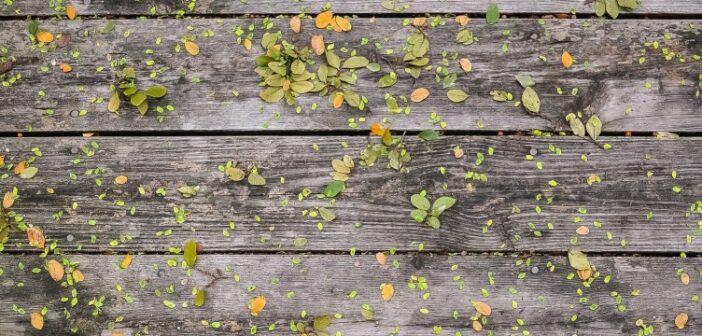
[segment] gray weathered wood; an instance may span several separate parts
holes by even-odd
[[[68,258],[78,263],[87,280],[77,285],[79,302],[68,320],[63,317],[63,308],[69,305],[58,302],[61,296],[70,296],[70,289],[62,288],[43,270],[38,275],[29,271],[36,267],[42,268],[43,260],[35,256],[1,256],[0,263],[5,275],[0,276],[0,329],[8,333],[31,335],[64,335],[71,324],[80,326],[82,333],[88,335],[111,335],[106,326],[120,316],[124,319],[114,325],[115,330],[131,336],[148,326],[151,335],[249,334],[250,327],[256,326],[260,335],[290,335],[289,322],[300,320],[302,310],[309,316],[340,313],[342,317],[333,321],[329,329],[333,334],[338,330],[344,335],[387,335],[397,326],[401,335],[431,335],[433,326],[441,326],[446,336],[460,330],[463,335],[473,335],[470,318],[475,312],[471,305],[472,300],[484,301],[492,306],[492,314],[486,327],[497,335],[521,335],[525,329],[533,335],[633,335],[637,333],[636,320],[641,319],[655,327],[656,335],[692,335],[702,333],[698,303],[690,299],[702,289],[697,271],[702,267],[700,258],[688,259],[652,257],[589,257],[600,273],[588,288],[576,278],[568,280],[567,275],[573,271],[564,256],[506,257],[471,256],[390,256],[388,266],[380,266],[373,256],[227,255],[200,255],[190,278],[181,267],[167,267],[167,259],[182,260],[180,256],[136,256],[127,270],[117,268],[122,256],[97,256],[75,255]],[[193,306],[192,288],[205,286],[213,279],[205,273],[216,274],[219,269],[224,276],[209,287],[205,305],[199,308]],[[29,312],[49,308],[43,332],[34,331],[29,323]],[[257,318],[250,315],[247,302],[259,294],[267,297],[266,307]],[[426,277],[430,297],[422,300],[422,291],[407,287],[411,275]],[[107,296],[100,318],[92,318],[86,301],[102,295]],[[382,302],[379,286],[383,283],[392,283],[396,293],[390,302]],[[690,320],[685,330],[677,330],[672,321],[680,311],[689,314]],[[361,315],[361,304],[369,304],[375,312],[373,319],[366,322]],[[691,275],[690,285],[683,286],[678,279],[677,269],[682,269]],[[218,331],[204,326],[200,320],[219,321],[223,327]],[[620,293],[625,312],[618,311],[612,292]],[[27,314],[17,314],[10,309],[13,303],[24,309]],[[177,308],[169,309],[163,305],[163,299],[175,302]],[[516,330],[510,330],[520,318],[525,324]],[[358,292],[354,300],[346,297],[352,290]],[[547,261],[555,266],[554,272],[547,271]],[[267,326],[276,323],[276,330],[268,333]],[[20,261],[26,266],[25,272],[16,268]],[[488,282],[489,271],[494,276],[494,286]],[[489,298],[482,297],[481,288],[489,291]],[[123,300],[126,294],[135,301],[131,304]],[[163,293],[160,298],[153,294],[157,288]],[[428,308],[429,314],[419,313],[421,307]],[[240,282],[234,282],[234,273],[240,276]],[[171,295],[165,290],[172,285],[174,290]],[[589,309],[591,304],[600,305],[594,310]],[[144,280],[144,288],[140,289],[139,280]],[[572,315],[577,315],[577,322],[571,322]],[[606,276],[612,276],[608,283],[603,282]],[[299,258],[299,264],[293,265],[294,258]],[[390,265],[396,260],[400,268]],[[253,285],[256,291],[246,290]],[[294,291],[294,299],[287,298]],[[458,319],[452,316],[458,310]]]
[[[563,116],[589,107],[603,119],[605,131],[702,131],[697,119],[702,111],[701,99],[696,96],[700,62],[692,59],[702,48],[698,21],[636,20],[549,20],[542,26],[534,19],[504,20],[498,25],[489,26],[479,19],[469,25],[481,42],[466,47],[453,42],[459,27],[449,19],[446,26],[429,29],[432,64],[441,65],[441,51],[472,59],[474,71],[463,75],[456,60],[448,60],[450,71],[458,73],[457,87],[468,91],[471,96],[465,103],[451,103],[446,96],[447,90],[436,84],[432,71],[427,71],[416,81],[405,75],[401,49],[411,28],[402,26],[402,19],[388,18],[351,20],[355,27],[351,33],[324,32],[325,40],[367,56],[382,65],[381,72],[359,71],[356,89],[369,98],[367,111],[332,109],[326,97],[307,96],[300,98],[301,114],[288,106],[264,103],[259,97],[258,77],[254,72],[254,59],[260,52],[261,29],[254,32],[254,46],[250,51],[236,44],[235,26],[261,25],[261,19],[115,20],[116,31],[106,34],[98,33],[107,23],[101,19],[82,22],[42,21],[41,28],[71,36],[71,45],[45,53],[33,48],[25,34],[25,25],[12,21],[0,22],[0,30],[7,31],[0,40],[18,60],[6,78],[20,73],[23,77],[10,87],[0,87],[0,131],[13,132],[23,131],[154,130],[349,130],[348,118],[367,118],[358,127],[366,130],[372,122],[386,118],[392,121],[394,128],[419,130],[434,127],[430,114],[435,111],[449,130],[569,129]],[[164,85],[171,91],[160,104],[173,106],[175,111],[165,113],[162,121],[153,109],[143,118],[133,108],[123,107],[119,116],[106,111],[110,85],[115,77],[109,58],[116,60],[123,58],[136,67],[142,87],[155,83]],[[514,79],[516,73],[532,74],[542,101],[541,116],[534,116],[512,103],[494,102],[489,92],[499,89],[511,91],[518,101],[522,90]],[[433,94],[422,103],[411,103],[411,115],[388,113],[383,96],[387,92],[396,96],[409,94],[417,87],[427,87]],[[309,44],[310,35],[322,32],[305,19],[302,34],[290,33],[286,20],[274,20],[275,30],[282,29],[286,37],[301,46]],[[210,38],[199,37],[200,55],[196,57],[174,51],[183,35],[199,35],[210,29],[216,34]],[[390,89],[376,89],[378,79],[392,69],[400,75],[398,83]],[[559,58],[565,49],[575,56],[577,64],[566,71]],[[682,56],[687,62],[665,61],[661,51],[663,47]],[[643,53],[644,42],[660,41],[661,48]],[[75,68],[71,74],[62,74],[57,64],[68,62]],[[150,72],[165,69],[152,81],[148,79]],[[361,37],[370,38],[368,45],[361,46]],[[75,59],[69,54],[80,50],[80,58]],[[395,55],[384,55],[387,49],[395,49]],[[501,50],[504,43],[510,50],[505,55]],[[49,66],[47,74],[41,71],[41,65]],[[154,60],[154,66],[146,66],[146,60]],[[239,91],[239,97],[232,96],[233,90]],[[383,46],[375,50],[375,41]],[[154,43],[159,36],[162,44]],[[575,88],[578,96],[570,95]],[[315,102],[318,110],[310,109]],[[153,49],[154,55],[144,54]],[[502,36],[508,29],[510,36]]]
[[[689,244],[686,237],[699,235],[700,213],[689,214],[690,204],[702,199],[702,138],[685,138],[675,141],[658,141],[651,138],[603,138],[614,148],[608,152],[584,140],[574,138],[476,137],[444,137],[429,143],[419,143],[414,136],[407,139],[411,158],[406,175],[387,168],[385,158],[375,167],[354,169],[346,190],[332,208],[338,217],[319,231],[316,225],[321,219],[305,217],[301,212],[329,204],[316,197],[330,181],[331,161],[347,154],[357,159],[367,141],[365,137],[98,137],[90,139],[74,138],[40,138],[4,139],[0,141],[7,164],[31,157],[31,148],[39,148],[44,154],[34,161],[40,172],[33,179],[22,180],[10,173],[3,183],[3,193],[17,185],[20,196],[12,209],[26,217],[26,222],[41,227],[49,239],[58,239],[63,250],[105,251],[109,250],[162,252],[193,237],[205,242],[211,251],[267,251],[290,250],[332,251],[400,249],[417,251],[419,242],[429,251],[485,251],[508,250],[568,251],[580,225],[590,227],[590,235],[578,237],[577,245],[595,251],[659,251],[663,252],[702,251],[702,240],[694,239]],[[443,194],[458,198],[457,205],[441,216],[442,228],[435,230],[411,220],[409,196],[425,188],[432,199]],[[257,188],[229,181],[216,167],[232,159],[244,165],[256,164],[269,184]],[[16,232],[4,248],[8,251],[35,250],[25,244],[25,235]],[[195,198],[183,199],[176,190],[185,184],[202,188]],[[189,212],[185,224],[176,224],[172,208],[181,205]],[[464,179],[467,170],[488,174],[487,184]],[[85,157],[80,149],[94,141],[101,146],[94,157]],[[86,176],[86,170],[103,167],[102,186],[97,187],[94,175]],[[119,187],[111,181],[120,174],[130,177],[127,184]],[[588,186],[585,179],[594,173],[602,178],[602,183]],[[297,195],[306,187],[314,193],[305,201],[298,201]],[[132,238],[111,249],[108,243],[125,235]],[[457,160],[450,150],[458,144],[466,154]],[[230,237],[222,236],[230,221],[238,223]],[[155,196],[157,187],[167,188],[167,197]],[[486,155],[483,164],[475,166],[477,152]],[[307,245],[295,246],[295,238],[307,238]],[[156,231],[172,230],[172,235],[156,237]],[[549,145],[562,149],[562,156],[549,151]],[[127,214],[131,206],[137,207],[135,217]],[[51,217],[60,210],[63,214],[58,222]],[[138,186],[145,186],[145,196],[139,195]],[[593,227],[593,220],[603,223],[601,229]],[[674,185],[683,188],[679,194],[672,191]],[[548,186],[550,179],[560,183],[555,187]],[[490,218],[495,223],[482,232]],[[76,181],[69,179],[69,172],[76,173]],[[536,157],[532,162],[525,158],[531,153]],[[536,168],[538,160],[544,165],[542,171]],[[492,156],[486,154],[489,147],[495,148]],[[440,166],[445,168],[446,175],[439,174]],[[91,236],[97,237],[97,243],[90,243]],[[532,230],[543,232],[540,238]],[[93,218],[95,226],[86,224]],[[318,143],[319,153],[312,148]]]
[[[155,7],[157,15],[174,14],[179,10],[184,10],[188,14],[210,14],[219,15],[252,13],[263,14],[296,14],[301,12],[312,13],[318,12],[328,4],[332,4],[332,10],[340,13],[363,14],[384,14],[393,12],[383,7],[381,0],[313,0],[297,1],[255,0],[243,5],[240,1],[220,0],[199,0],[191,12],[187,6],[190,1],[184,0],[155,0],[143,1],[121,0],[94,0],[90,1],[72,1],[73,5],[77,8],[79,15],[151,15],[151,8]],[[541,0],[537,1],[502,0],[493,2],[498,4],[502,13],[533,13],[537,14],[568,13],[574,10],[579,14],[592,14],[593,10],[588,1],[578,0]],[[419,0],[417,1],[395,1],[399,5],[409,4],[411,6],[401,12],[405,13],[460,13],[483,14],[491,0]],[[678,0],[671,2],[660,0],[647,0],[642,2],[642,6],[632,13],[640,15],[655,14],[700,14],[699,3],[695,0]],[[4,6],[0,3],[0,16],[55,15],[57,10],[49,6],[47,2],[40,0],[15,0],[13,6]],[[57,12],[62,13],[63,9],[59,7]]]

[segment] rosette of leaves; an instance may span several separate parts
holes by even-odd
[[[375,144],[368,144],[365,149],[362,150],[360,156],[360,165],[369,167],[374,165],[380,157],[388,157],[388,163],[387,167],[402,172],[406,172],[404,165],[411,160],[411,156],[404,143],[404,137],[396,138],[392,136],[389,128],[385,130],[385,131],[382,137],[382,142]]]
[[[591,137],[591,139],[596,141],[601,133],[603,124],[599,117],[596,115],[591,115],[587,122],[588,123],[583,123],[580,116],[581,114],[579,111],[578,114],[572,113],[568,114],[565,118],[569,123],[571,129],[574,134],[581,137],[585,137],[586,133]]]
[[[157,85],[152,86],[145,90],[140,90],[137,85],[135,68],[128,66],[122,69],[117,71],[116,74],[118,81],[117,85],[112,85],[110,90],[114,92],[108,102],[108,111],[115,113],[119,111],[122,102],[122,98],[128,100],[131,105],[137,108],[138,112],[142,115],[147,113],[149,105],[148,98],[152,98],[159,99],[164,97],[167,93],[167,89],[163,86]]]
[[[342,62],[340,57],[332,50],[325,50],[325,56],[326,62],[319,65],[317,72],[317,80],[314,81],[315,88],[315,92],[319,91],[320,95],[324,96],[329,94],[329,103],[336,108],[340,107],[344,101],[350,106],[363,110],[368,101],[366,97],[358,94],[353,87],[356,83],[358,78],[356,73],[356,69],[364,68],[371,63],[366,57],[357,55],[351,56]]]
[[[344,182],[348,180],[351,170],[354,166],[354,162],[352,158],[348,155],[344,155],[343,160],[337,159],[332,160],[331,165],[332,163],[333,172],[330,174],[333,180],[338,181]]]
[[[447,196],[443,196],[436,199],[432,204],[427,197],[427,193],[423,189],[420,193],[412,195],[410,199],[411,203],[415,208],[410,214],[413,219],[419,223],[425,223],[435,229],[440,228],[440,222],[439,218],[444,211],[455,205],[457,199]]]
[[[419,28],[414,28],[414,29],[407,38],[406,48],[406,53],[403,58],[403,60],[406,64],[405,71],[411,76],[416,79],[420,76],[422,68],[429,64],[429,57],[426,56],[429,50],[430,46],[429,38],[425,32]]]
[[[524,107],[528,112],[536,114],[539,113],[541,104],[540,99],[537,93],[533,88],[535,83],[531,76],[523,74],[519,74],[514,77],[524,89],[521,98],[521,102]]]
[[[266,184],[265,178],[259,174],[258,169],[255,165],[250,165],[245,169],[239,168],[236,162],[228,161],[226,165],[223,167],[223,171],[230,180],[237,182],[244,180],[246,178],[248,183],[253,186],[262,186]]]
[[[597,16],[603,17],[607,13],[611,18],[616,19],[619,15],[620,11],[630,11],[639,8],[641,4],[641,0],[595,0],[593,3],[594,10]]]
[[[265,33],[261,41],[265,54],[256,58],[256,73],[261,77],[263,89],[260,93],[260,97],[265,101],[271,103],[276,103],[285,98],[288,105],[295,105],[297,96],[313,91],[320,91],[324,85],[314,85],[313,80],[314,75],[307,70],[307,62],[312,54],[311,49],[306,47],[299,49],[292,44],[284,40],[279,40],[280,32],[276,33]]]

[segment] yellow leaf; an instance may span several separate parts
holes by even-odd
[[[386,283],[388,284],[383,284],[381,287],[381,291],[382,299],[385,301],[390,301],[394,295],[394,287],[392,284]]]
[[[63,277],[65,273],[64,268],[58,261],[52,259],[47,262],[47,266],[49,274],[54,281],[60,281]]]
[[[31,315],[31,324],[34,328],[38,330],[42,330],[44,325],[44,319],[43,314],[42,316],[40,312],[32,312]]]
[[[386,128],[380,123],[373,123],[371,126],[371,134],[374,135],[379,136],[383,136],[385,133]],[[381,252],[375,255],[381,265],[384,265],[387,260],[387,256],[385,256],[385,254]],[[381,260],[377,255],[382,254],[384,258],[382,263]]]
[[[301,20],[299,16],[293,16],[290,20],[289,25],[290,23],[291,30],[296,33],[299,33],[301,30]]]
[[[317,15],[315,22],[317,28],[322,29],[326,28],[331,22],[333,17],[333,13],[330,11],[323,11]]]
[[[45,245],[45,238],[42,232],[38,229],[33,227],[29,227],[26,231],[28,240],[30,245],[30,246],[38,248],[43,249]]]
[[[7,209],[11,207],[14,203],[15,200],[14,195],[12,192],[7,192],[4,196],[2,206],[3,204],[3,208]]]
[[[459,64],[462,70],[467,73],[472,71],[472,65],[471,61],[467,58],[462,58],[461,60],[460,58]]]
[[[491,308],[487,303],[478,301],[479,302],[476,302],[474,306],[477,312],[484,316],[490,316],[491,314]]]
[[[52,33],[50,32],[44,31],[40,31],[42,32],[38,32],[36,35],[38,41],[44,43],[51,43],[53,40],[54,42],[54,37]]]
[[[461,26],[466,26],[468,23],[470,21],[468,16],[466,15],[460,15],[456,17],[456,22]]]
[[[72,276],[75,282],[78,283],[79,283],[85,280],[85,276],[84,275],[80,270],[77,269],[73,271]]]
[[[73,70],[72,66],[66,63],[59,64],[61,69],[64,73],[68,73],[72,71]]]
[[[264,308],[266,304],[266,298],[263,296],[256,296],[251,302],[251,306],[250,310],[252,315],[254,316],[258,316],[258,315]]]
[[[15,165],[14,172],[17,175],[21,174],[26,168],[27,166],[27,162],[25,161],[21,161]]]
[[[678,329],[684,329],[687,323],[689,318],[687,314],[685,313],[679,313],[675,318],[675,324]]]
[[[249,38],[245,39],[243,43],[246,50],[250,50],[252,46],[252,42]]]
[[[411,101],[417,103],[422,101],[426,99],[430,94],[429,90],[425,88],[417,88],[411,93],[410,98]]]
[[[313,50],[316,55],[322,55],[325,51],[324,37],[320,34],[321,35],[313,35],[311,39],[311,45]]]
[[[69,20],[75,20],[77,13],[76,8],[72,5],[67,5],[66,8],[66,13]]]
[[[195,42],[189,41],[185,41],[184,44],[186,51],[190,54],[194,56],[196,56],[198,55],[200,51],[199,47]]]
[[[125,255],[119,265],[119,267],[123,269],[127,269],[130,265],[133,257],[130,255]]]
[[[561,57],[562,63],[563,64],[565,68],[570,68],[573,64],[573,58],[569,52],[568,51],[564,51]]]
[[[121,176],[117,176],[114,181],[115,181],[116,184],[121,185],[126,184],[128,181],[128,177],[124,175],[119,175]]]

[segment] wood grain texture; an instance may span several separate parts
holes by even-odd
[[[48,239],[58,240],[63,251],[142,251],[163,252],[192,238],[206,242],[210,251],[348,251],[352,249],[371,251],[392,249],[416,251],[421,243],[426,251],[567,251],[573,244],[593,251],[632,252],[655,251],[661,252],[702,251],[698,221],[702,216],[689,206],[702,199],[702,138],[685,138],[675,141],[658,141],[651,138],[604,138],[613,148],[607,152],[585,140],[565,137],[540,139],[525,137],[448,137],[422,144],[414,136],[407,139],[412,159],[405,174],[386,168],[386,158],[371,168],[354,168],[346,190],[331,208],[329,201],[316,197],[330,181],[331,161],[347,154],[357,159],[368,140],[362,137],[157,137],[33,138],[0,140],[6,163],[14,163],[32,156],[31,148],[39,148],[44,154],[33,163],[40,171],[34,179],[22,180],[10,173],[4,181],[3,193],[17,185],[20,195],[12,209],[26,218],[26,223],[42,227]],[[457,205],[441,216],[442,227],[436,230],[411,219],[409,196],[426,188],[431,199],[447,194],[458,199]],[[244,165],[256,164],[269,183],[257,188],[230,181],[216,167],[232,159]],[[305,210],[314,210],[321,205],[334,210],[338,218],[318,230],[317,223],[325,221],[303,215]],[[4,248],[8,251],[32,251],[22,233],[14,233]],[[202,188],[196,197],[185,199],[176,190],[185,184]],[[174,207],[182,207],[189,213],[185,224],[175,224]],[[487,173],[488,183],[465,180],[465,172]],[[81,149],[93,142],[100,145],[94,157],[85,157]],[[129,183],[119,186],[112,182],[117,175],[129,176]],[[578,236],[574,231],[583,224],[591,230],[588,236]],[[586,179],[593,174],[601,177],[603,182],[587,186]],[[457,144],[466,154],[457,160],[451,150]],[[301,202],[297,195],[308,187],[313,193]],[[232,220],[236,225],[227,238],[222,234]],[[85,174],[99,166],[105,171],[98,176]],[[486,157],[481,165],[474,164],[479,152]],[[164,198],[155,194],[160,186],[168,193]],[[295,245],[295,238],[307,238],[307,244]],[[121,238],[122,242],[111,248],[108,243]],[[155,235],[171,228],[171,236]],[[134,217],[128,213],[131,207],[137,208]],[[557,187],[548,186],[551,180],[559,182]],[[144,186],[145,195],[140,195],[138,187]],[[62,211],[59,221],[52,217]],[[104,183],[97,187],[96,177]]]
[[[394,12],[383,7],[381,0],[310,0],[300,1],[252,0],[245,4],[240,1],[218,0],[198,0],[192,10],[188,9],[189,0],[154,0],[144,1],[122,0],[97,0],[87,1],[71,1],[80,15],[151,15],[151,8],[155,7],[157,15],[174,14],[180,9],[191,15],[206,14],[220,15],[253,13],[260,14],[279,14],[316,13],[330,3],[334,12],[350,14],[383,14]],[[593,9],[587,1],[577,0],[545,0],[525,2],[518,0],[499,0],[494,2],[498,4],[502,13],[532,13],[536,14],[569,13],[574,10],[579,14],[593,14]],[[491,0],[437,0],[403,1],[395,1],[404,14],[443,13],[457,13],[484,14]],[[643,1],[642,6],[632,13],[640,15],[655,14],[700,14],[699,3],[695,0],[679,0],[672,2],[660,0]],[[58,11],[42,0],[16,0],[12,6],[0,5],[0,16],[53,15]],[[404,9],[406,3],[409,7]]]
[[[114,20],[116,31],[106,34],[100,33],[108,21],[42,21],[41,28],[72,37],[69,46],[41,52],[30,44],[23,24],[10,21],[0,23],[0,30],[7,31],[0,40],[18,60],[5,79],[21,74],[21,79],[8,87],[0,87],[0,131],[91,131],[214,130],[239,131],[262,130],[303,130],[307,131],[365,129],[373,122],[385,119],[391,121],[395,129],[419,130],[434,127],[439,121],[430,117],[434,111],[450,130],[484,130],[569,129],[564,115],[589,108],[604,121],[604,131],[702,131],[698,118],[702,110],[702,102],[696,94],[701,62],[692,59],[702,48],[698,21],[638,20],[547,20],[543,26],[534,19],[502,20],[498,25],[488,26],[481,20],[474,20],[468,26],[481,41],[467,47],[453,42],[459,29],[450,19],[445,26],[427,29],[431,43],[431,65],[441,66],[442,51],[471,59],[474,71],[466,75],[459,69],[457,60],[448,60],[448,68],[459,75],[455,85],[472,95],[465,103],[451,103],[446,96],[447,89],[436,83],[432,69],[415,81],[404,72],[402,47],[411,28],[403,26],[400,18],[352,19],[355,28],[349,34],[313,29],[311,20],[305,20],[301,34],[290,33],[286,19],[274,20],[274,31],[282,30],[285,37],[300,46],[307,45],[311,34],[324,33],[326,42],[333,42],[338,50],[355,51],[382,65],[381,72],[358,71],[357,91],[370,99],[365,112],[352,109],[333,110],[326,97],[308,95],[299,99],[301,110],[282,104],[266,104],[259,97],[259,78],[254,72],[254,58],[260,54],[261,19]],[[110,61],[124,60],[137,68],[140,87],[158,83],[169,88],[169,93],[159,106],[173,105],[174,110],[160,114],[153,110],[141,117],[134,108],[123,107],[119,115],[107,112],[107,101],[116,75]],[[512,102],[498,103],[491,98],[490,91],[500,89],[513,92],[517,102],[522,90],[513,77],[520,72],[533,75],[542,101],[541,115],[533,116]],[[432,96],[420,103],[410,103],[411,115],[388,113],[383,94],[408,95],[417,87],[428,87]],[[255,24],[253,49],[247,50],[237,43],[233,27]],[[196,57],[174,51],[184,35],[197,35],[201,54]],[[399,74],[398,84],[388,89],[377,89],[378,78],[392,70]],[[567,71],[561,63],[560,56],[565,49],[575,57],[576,65]],[[57,65],[66,62],[73,66],[73,73],[63,74]],[[644,47],[644,42],[660,42],[660,48]],[[678,56],[666,62],[663,49]],[[210,30],[215,36],[207,38],[201,35]],[[361,46],[363,36],[369,39],[367,45]],[[348,118],[353,118],[358,125],[351,125]]]
[[[576,278],[566,279],[573,271],[564,256],[504,256],[432,256],[424,254],[411,256],[390,256],[388,265],[380,266],[372,256],[314,255],[200,255],[191,277],[180,267],[169,267],[166,262],[172,258],[179,264],[181,256],[148,255],[136,256],[128,269],[118,269],[121,256],[67,256],[71,261],[78,262],[86,280],[77,285],[79,302],[67,320],[63,316],[63,308],[69,305],[58,302],[61,296],[70,296],[70,289],[62,288],[43,270],[35,274],[30,269],[41,268],[44,260],[34,256],[0,256],[0,265],[4,271],[0,288],[0,329],[8,333],[31,335],[65,335],[70,325],[78,325],[84,335],[110,335],[107,323],[121,316],[122,320],[114,324],[114,329],[131,336],[147,327],[151,335],[217,335],[224,334],[247,335],[252,325],[265,335],[291,335],[289,321],[301,321],[300,312],[305,311],[308,317],[339,313],[341,318],[333,320],[329,329],[333,334],[338,330],[344,335],[388,335],[398,326],[402,335],[430,335],[435,325],[444,329],[442,335],[453,335],[456,330],[465,335],[472,335],[470,316],[476,313],[470,301],[485,301],[493,308],[486,328],[496,335],[520,334],[526,329],[533,335],[633,335],[637,333],[636,320],[641,319],[655,327],[656,334],[675,335],[699,334],[702,330],[698,303],[691,300],[702,288],[697,272],[702,268],[700,258],[688,259],[653,257],[589,257],[601,274],[587,288]],[[193,307],[192,289],[207,286],[219,269],[223,277],[209,286],[204,307]],[[31,330],[28,313],[48,307],[44,331]],[[258,317],[252,317],[246,303],[259,294],[267,297],[266,307]],[[102,294],[107,298],[99,318],[91,318],[87,301]],[[392,283],[396,293],[390,302],[382,302],[379,287],[382,283]],[[412,275],[426,278],[429,290],[410,289],[407,284]],[[678,330],[672,321],[679,312],[689,313],[690,321],[684,330]],[[369,304],[375,312],[372,320],[364,320],[361,314],[361,304]],[[678,279],[678,268],[692,275],[689,285],[683,286]],[[619,311],[611,292],[620,293],[625,311]],[[222,327],[217,330],[202,325],[201,320],[221,322]],[[28,312],[22,316],[10,310],[13,303]],[[168,310],[162,300],[171,300],[177,307]],[[25,263],[25,272],[17,268],[18,262]],[[358,294],[353,300],[347,297],[353,290]],[[273,322],[276,326],[275,332],[266,330]],[[489,292],[489,297],[482,297],[481,288]],[[494,284],[489,284],[489,273],[493,274]],[[553,272],[548,271],[548,262],[555,267]],[[521,319],[525,325],[517,326],[516,319]],[[427,314],[420,313],[420,308],[429,309]],[[424,292],[430,293],[427,299],[421,299]],[[153,295],[158,288],[162,297]],[[16,287],[21,278],[23,288]],[[171,294],[165,290],[172,286]],[[294,291],[294,298],[287,298]]]

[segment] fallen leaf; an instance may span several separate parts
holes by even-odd
[[[290,19],[289,23],[292,31],[296,33],[299,33],[301,30],[301,20],[299,16],[294,16]]]
[[[387,254],[386,256],[384,252],[379,252],[375,254],[377,262],[381,265],[386,265],[388,259]]]
[[[52,259],[47,262],[47,266],[49,274],[54,281],[60,281],[63,277],[65,273],[64,268],[58,261]]]
[[[466,26],[469,22],[470,21],[468,16],[466,15],[460,15],[456,17],[455,21],[461,26]]]
[[[379,136],[383,136],[385,133],[386,128],[380,123],[373,123],[371,126],[371,134],[374,135]]]
[[[422,101],[426,99],[430,94],[429,90],[425,88],[417,88],[411,93],[410,98],[411,101],[417,103]]]
[[[42,32],[38,32],[36,35],[38,41],[44,43],[50,43],[54,41],[54,37],[52,33],[50,32],[44,31],[40,31]]]
[[[76,16],[77,18],[77,13],[76,8],[72,5],[67,5],[66,8],[66,13],[69,20],[75,20]]]
[[[564,51],[561,56],[562,64],[563,64],[565,68],[570,68],[573,64],[573,59],[571,55],[568,51]]]
[[[127,183],[128,181],[128,177],[124,175],[120,175],[116,177],[114,181],[115,181],[115,183],[119,185],[123,185]]]
[[[130,265],[132,261],[133,258],[132,255],[125,255],[118,266],[122,269],[127,269]]]
[[[38,330],[42,330],[44,325],[44,318],[42,314],[41,316],[41,313],[37,311],[31,313],[31,324],[34,328]]]
[[[339,108],[342,106],[344,99],[344,98],[343,94],[338,93],[334,98],[333,103],[333,107],[335,108]]]
[[[34,227],[29,227],[26,231],[28,240],[30,245],[30,246],[38,248],[43,249],[45,245],[45,238],[42,232],[38,229]]]
[[[382,299],[387,302],[391,300],[394,295],[394,287],[392,284],[386,283],[381,286],[381,291]]]
[[[85,280],[85,276],[84,275],[80,270],[77,269],[72,272],[72,276],[74,280],[74,282],[79,283]]]
[[[264,308],[266,304],[266,298],[263,296],[257,296],[252,300],[251,305],[250,311],[253,316],[258,316],[258,315]]]
[[[330,11],[323,11],[317,15],[315,22],[316,27],[320,29],[323,29],[327,27],[331,22],[333,17],[333,13]]]
[[[574,250],[568,251],[568,258],[570,266],[577,270],[588,270],[592,267],[588,260],[587,255],[580,251]]]
[[[675,318],[675,324],[678,329],[684,329],[687,323],[689,318],[687,314],[685,313],[679,313]]]
[[[72,66],[66,63],[59,64],[61,69],[64,73],[68,73],[72,71],[73,70]]]
[[[196,56],[198,55],[200,51],[199,47],[195,42],[189,41],[185,41],[184,44],[186,51],[190,54],[194,56]]]
[[[421,27],[425,25],[427,20],[426,17],[417,17],[413,19],[412,25],[416,27]]]
[[[481,323],[479,321],[475,320],[472,323],[472,327],[474,331],[478,332],[482,331],[483,328]]]
[[[248,38],[243,41],[244,48],[247,50],[250,50],[252,47],[252,41]]]
[[[475,308],[477,312],[484,316],[490,316],[491,314],[491,306],[484,302],[479,301],[474,304],[474,308]]]
[[[17,175],[21,174],[26,168],[27,166],[27,162],[25,161],[21,161],[15,165],[14,172]]]
[[[576,233],[580,235],[588,235],[590,231],[588,227],[586,226],[581,226],[576,229]]]
[[[461,60],[460,58],[459,64],[462,70],[467,73],[472,71],[472,65],[471,61],[467,58],[462,58]]]
[[[352,26],[349,20],[343,17],[339,16],[335,16],[332,21],[332,24],[337,32],[347,32],[351,30]]]
[[[592,268],[588,268],[590,269],[581,270],[577,270],[576,272],[579,278],[584,281],[589,280],[592,275]]]
[[[688,274],[684,272],[680,274],[680,280],[683,285],[688,285],[690,280],[690,278]]]
[[[186,242],[186,243],[183,250],[184,250],[184,259],[187,265],[191,267],[193,267],[194,266],[197,259],[197,242],[194,240],[190,240]]]
[[[10,192],[6,192],[5,196],[4,194],[3,203],[2,201],[3,208],[7,209],[11,207],[14,203],[15,199],[14,197],[14,193]]]
[[[324,37],[320,34],[321,35],[313,35],[311,39],[311,45],[313,50],[316,55],[322,55],[325,51]]]

